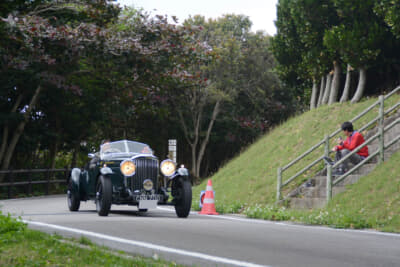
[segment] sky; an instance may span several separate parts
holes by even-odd
[[[141,7],[146,11],[154,15],[160,14],[161,15],[175,16],[180,20],[177,22],[182,22],[191,15],[201,15],[208,19],[209,18],[216,18],[220,17],[224,14],[242,14],[249,17],[253,24],[251,29],[254,33],[259,30],[263,30],[270,35],[274,35],[276,33],[276,29],[274,23],[276,19],[276,5],[279,0],[118,0],[121,6],[133,6],[137,8]],[[172,18],[170,22],[172,23]]]

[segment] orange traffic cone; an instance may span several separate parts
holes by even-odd
[[[208,185],[207,183],[206,191],[203,203],[202,210],[198,213],[200,214],[213,215],[217,215],[220,213],[217,213],[215,207],[214,196],[212,186],[212,181],[210,180],[208,180]]]

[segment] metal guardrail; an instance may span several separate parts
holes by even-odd
[[[62,169],[31,169],[9,170],[4,170],[0,171],[0,175],[4,175],[8,182],[0,183],[0,189],[7,186],[7,197],[12,199],[14,195],[13,192],[13,188],[19,186],[25,186],[25,192],[28,196],[32,194],[32,185],[36,185],[40,184],[45,185],[44,193],[47,195],[49,194],[49,190],[50,184],[55,184],[57,183],[62,184],[66,184],[69,176],[70,170],[71,169],[67,168]],[[33,178],[31,174],[44,174],[44,180],[38,180]],[[21,181],[16,181],[15,176],[18,174],[22,174],[27,176]],[[63,173],[63,179],[56,179],[55,180],[53,176],[57,173]]]
[[[363,131],[373,125],[374,123],[379,122],[379,130],[377,134],[370,138],[361,146],[354,150],[341,160],[337,162],[334,166],[330,165],[327,166],[327,202],[329,202],[332,196],[332,187],[344,179],[360,167],[371,158],[379,154],[379,161],[383,161],[384,150],[386,149],[396,142],[400,137],[398,137],[393,140],[386,146],[384,144],[384,132],[388,130],[400,121],[398,119],[386,127],[383,127],[384,117],[388,114],[394,111],[400,107],[400,102],[391,107],[386,111],[384,111],[384,101],[396,93],[400,91],[400,85],[388,94],[384,96],[380,96],[378,101],[371,105],[350,121],[353,123],[365,115],[377,106],[379,106],[379,115],[360,128],[359,131]],[[325,136],[325,138],[286,165],[277,169],[277,193],[276,197],[278,201],[282,199],[282,188],[323,160],[323,158],[329,156],[330,148],[329,146],[331,138],[335,137],[341,131],[341,127],[330,134]],[[359,164],[355,166],[344,175],[340,177],[332,184],[332,167],[336,167],[353,154],[360,150],[363,146],[367,145],[376,138],[380,138],[380,145],[378,151],[372,154]],[[312,162],[285,181],[282,181],[283,173],[293,166],[295,164],[317,149],[321,148],[322,144],[324,147],[324,154],[320,156]]]

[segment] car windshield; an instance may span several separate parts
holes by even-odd
[[[119,157],[128,157],[133,155],[131,154],[153,154],[153,152],[149,146],[145,144],[139,142],[124,140],[120,140],[122,141],[118,141],[106,143],[100,146],[100,157],[102,158]]]

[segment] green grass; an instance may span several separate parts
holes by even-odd
[[[137,256],[129,256],[121,252],[116,253],[95,245],[89,240],[83,237],[78,240],[68,240],[66,243],[60,236],[47,234],[34,230],[28,229],[26,225],[9,216],[5,216],[0,213],[0,266],[92,266],[178,266],[174,263]]]
[[[285,165],[321,140],[328,134],[339,128],[342,122],[352,119],[366,108],[376,102],[378,98],[372,98],[356,104],[340,103],[329,106],[324,106],[292,118],[269,132],[229,162],[211,177],[215,194],[216,210],[223,213],[230,213],[243,212],[250,217],[277,220],[290,220],[304,223],[330,225],[334,227],[359,228],[374,228],[386,231],[400,232],[399,206],[399,180],[400,166],[396,165],[399,156],[394,156],[358,183],[350,187],[345,193],[335,196],[331,204],[326,209],[309,211],[297,211],[274,206],[276,195],[277,168]],[[322,148],[318,151],[314,152],[303,161],[296,164],[294,168],[288,170],[283,176],[284,181],[310,163],[318,156],[322,154]],[[297,185],[311,177],[319,170],[323,168],[322,163],[297,179],[284,193],[288,192]],[[199,194],[201,190],[205,190],[208,178],[193,189],[193,207],[198,208]],[[379,115],[376,107],[373,112],[369,113],[354,124],[356,129]],[[400,101],[400,95],[394,95],[389,101],[385,102],[385,108],[390,107]]]

